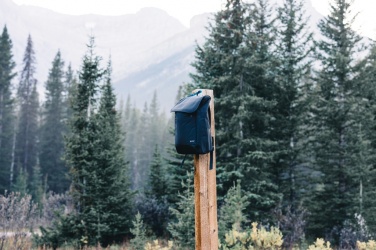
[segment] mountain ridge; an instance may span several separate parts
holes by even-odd
[[[189,75],[194,69],[190,66],[194,59],[194,49],[196,45],[204,42],[208,32],[206,28],[212,19],[213,13],[204,13],[191,18],[190,27],[185,27],[181,22],[163,10],[151,7],[141,9],[135,14],[108,16],[90,14],[77,16],[58,13],[51,10],[32,6],[18,5],[10,0],[1,0],[0,5],[0,24],[2,28],[6,24],[13,43],[13,52],[18,72],[20,72],[22,64],[22,58],[26,44],[27,37],[30,33],[33,40],[36,54],[36,76],[39,82],[38,87],[43,99],[43,87],[48,75],[51,62],[59,49],[67,66],[71,62],[73,70],[79,70],[90,35],[95,36],[96,46],[95,52],[104,59],[103,66],[111,55],[113,70],[113,81],[115,90],[118,96],[124,99],[130,94],[134,104],[140,107],[150,100],[154,91],[158,89],[158,97],[162,108],[167,111],[173,104],[178,86],[190,80]],[[320,15],[307,0],[307,12],[312,16],[310,23],[317,22]]]

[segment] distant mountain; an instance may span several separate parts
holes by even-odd
[[[0,0],[0,29],[6,24],[14,46],[14,55],[19,71],[26,44],[27,35],[31,34],[35,46],[37,65],[37,77],[39,81],[39,88],[43,94],[43,87],[56,52],[59,48],[66,63],[71,63],[74,69],[78,70],[83,56],[86,50],[89,35],[94,35],[96,39],[96,52],[104,58],[103,66],[111,54],[113,65],[113,78],[115,89],[118,95],[124,99],[130,94],[133,103],[140,107],[151,99],[153,91],[158,90],[158,98],[163,109],[169,111],[174,102],[178,86],[185,82],[189,81],[189,74],[193,69],[190,65],[194,59],[194,50],[196,43],[202,43],[207,33],[206,27],[212,15],[208,13],[197,16],[192,19],[190,27],[185,27],[177,19],[170,16],[164,11],[156,8],[145,8],[134,14],[118,16],[85,15],[79,16],[60,14],[43,8],[28,6],[18,6],[11,0]],[[307,1],[307,12],[311,17],[311,26],[315,27],[321,16]],[[275,0],[279,3],[283,0]]]

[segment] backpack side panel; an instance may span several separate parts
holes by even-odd
[[[196,154],[197,134],[197,125],[196,127],[197,114],[193,113],[175,112],[175,145],[176,149],[179,154]]]

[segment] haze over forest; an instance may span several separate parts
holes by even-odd
[[[113,78],[115,90],[119,98],[126,99],[129,93],[132,100],[138,107],[142,107],[147,100],[149,104],[156,89],[162,109],[168,113],[174,102],[178,87],[182,83],[190,81],[188,74],[194,70],[190,65],[194,59],[194,50],[196,43],[201,44],[207,34],[208,23],[212,18],[213,13],[204,13],[192,18],[190,27],[186,27],[175,18],[168,15],[165,11],[155,8],[145,8],[134,14],[115,16],[88,15],[76,16],[62,14],[38,7],[30,6],[20,6],[9,0],[1,0],[0,5],[0,27],[7,25],[13,43],[14,59],[19,73],[21,69],[21,62],[28,34],[33,38],[36,54],[36,74],[38,81],[38,87],[42,99],[44,92],[43,87],[48,75],[50,64],[59,48],[66,64],[71,63],[74,70],[78,70],[90,35],[95,36],[97,53],[106,60],[111,56],[113,64]],[[308,1],[306,5],[307,13],[311,16],[310,25],[314,30],[321,16]]]

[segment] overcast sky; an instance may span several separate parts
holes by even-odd
[[[224,0],[12,0],[18,4],[33,5],[51,9],[57,12],[74,15],[87,14],[118,15],[135,13],[140,9],[144,7],[156,7],[164,10],[170,15],[179,19],[188,28],[190,19],[195,15],[207,12],[214,12],[220,10],[226,1]],[[376,8],[376,0],[354,0],[354,12],[360,12],[355,28],[361,31],[363,34],[376,39],[376,18],[374,12]],[[324,15],[329,13],[329,0],[311,0],[312,4],[318,11]]]

